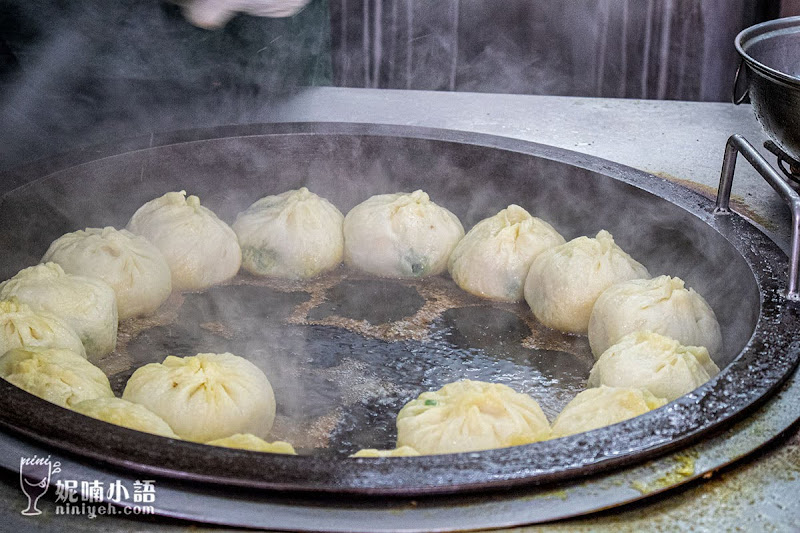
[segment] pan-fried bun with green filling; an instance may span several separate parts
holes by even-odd
[[[645,389],[601,386],[596,388],[590,388],[580,393],[567,404],[555,420],[552,427],[554,437],[561,437],[584,432],[621,422],[628,419],[641,415],[666,404],[667,400],[663,398],[658,398]]]
[[[98,278],[68,274],[56,263],[51,262],[33,266],[22,270],[9,280],[0,284],[0,300],[15,297],[21,302],[28,305],[35,311],[51,313],[65,321],[79,336],[90,359],[97,359],[115,349],[117,339],[118,315],[115,293],[109,285]]]
[[[66,349],[29,347],[27,348],[16,348],[5,353],[0,359],[0,377],[20,388],[36,396],[65,408],[74,408],[78,403],[99,398],[114,398],[107,376],[102,371],[76,352]]]
[[[405,457],[420,456],[421,454],[409,446],[403,446],[396,448],[383,450],[375,449],[362,449],[349,457],[355,458],[374,458],[397,457]]]
[[[467,380],[463,380],[448,384],[436,391],[425,392],[402,408],[397,417],[397,447],[409,446],[423,455],[477,451],[526,444],[549,439],[551,434],[549,422],[538,404],[531,396],[517,392],[506,385]]]
[[[384,194],[373,196],[350,210],[344,220],[345,262],[348,266],[376,276],[392,278],[417,278],[440,274],[446,269],[449,256],[464,234],[464,228],[455,214],[431,201],[427,193],[419,189],[412,193]]]
[[[277,195],[263,197],[238,215],[233,227],[238,237],[242,252],[242,265],[244,269],[256,275],[295,279],[309,278],[337,267],[342,262],[344,241],[342,225],[344,218],[341,212],[330,202],[304,187]]]
[[[615,387],[633,387],[645,389],[654,395],[672,401],[697,388],[719,373],[719,369],[711,358],[706,348],[697,346],[684,346],[674,339],[648,331],[641,331],[626,335],[602,354],[591,370],[588,382],[589,388],[604,385]]]
[[[241,252],[235,232],[211,210],[201,205],[199,197],[192,195],[187,197],[185,191],[167,193],[146,203],[137,210],[129,221],[126,229],[137,235],[142,235],[159,249],[166,259],[171,271],[173,289],[184,291],[202,290],[229,280],[237,274],[241,264]]]
[[[452,278],[463,290],[480,297],[498,301],[515,302],[522,300],[524,283],[532,262],[537,255],[547,249],[563,244],[565,240],[550,224],[533,216],[521,207],[513,204],[495,215],[477,223],[456,246],[448,261],[448,269]]]
[[[107,283],[115,292],[119,317],[122,321],[131,317],[152,315],[169,296],[172,290],[170,269],[162,253],[145,238],[125,230],[117,230],[113,227],[91,228],[65,234],[52,242],[41,262],[54,262],[59,264],[67,273],[95,277]]]
[[[177,439],[178,437],[165,421],[142,405],[133,403],[123,399],[111,397],[104,397],[95,399],[83,401],[73,406],[74,411],[105,422],[139,431]]]
[[[5,300],[0,300],[0,356],[12,349],[21,347],[32,348],[60,348],[67,349],[86,359],[86,353],[83,343],[71,326],[60,318],[50,313],[35,311],[15,297]]]
[[[275,419],[276,405],[272,386],[264,373],[247,359],[228,353],[203,353],[188,357],[167,356],[163,363],[151,363],[137,369],[127,382],[123,395],[126,400],[143,405],[166,421],[180,438],[203,443],[224,438],[237,433],[251,433],[263,439],[269,432]]]
[[[535,317],[545,326],[568,333],[587,334],[593,306],[600,295],[611,286],[619,282],[650,277],[646,268],[635,260],[616,244],[611,234],[602,229],[594,239],[583,236],[542,252],[533,261],[525,282],[524,295]]]
[[[206,442],[205,444],[209,445],[269,453],[296,455],[294,448],[289,442],[280,441],[268,442],[254,435],[238,433],[227,437]]]
[[[616,284],[610,287],[599,296],[592,311],[588,331],[590,345],[595,359],[627,334],[639,331],[652,331],[672,338],[684,345],[705,347],[713,357],[719,356],[722,348],[722,338],[721,329],[713,310],[700,294],[687,287],[682,279],[665,275],[650,279],[632,280]]]

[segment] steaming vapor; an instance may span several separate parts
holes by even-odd
[[[726,363],[744,346],[752,329],[760,295],[751,285],[731,287],[730,279],[752,279],[747,266],[712,229],[674,205],[610,178],[551,160],[471,145],[378,135],[253,135],[153,146],[71,167],[5,195],[0,202],[0,280],[38,261],[51,242],[68,231],[110,225],[121,228],[140,205],[169,191],[187,189],[228,223],[258,198],[305,186],[330,200],[344,213],[371,195],[425,189],[435,202],[458,214],[466,230],[514,202],[553,225],[568,239],[609,229],[622,247],[656,274],[680,276],[707,298],[719,316],[726,339]],[[301,18],[328,14],[316,1],[296,19],[276,22],[271,34],[243,18],[232,21],[229,33],[206,33],[185,23],[174,5],[123,0],[114,8],[95,0],[72,3],[51,13],[50,27],[25,54],[18,70],[7,75],[0,103],[0,118],[8,125],[0,167],[81,145],[191,127],[268,120],[269,105],[279,98],[271,91],[324,77],[324,38],[302,45],[305,64],[293,59],[302,46],[294,37]],[[600,0],[582,8],[578,4],[511,1],[500,10],[496,3],[363,0],[363,46],[339,48],[364,54],[358,67],[348,55],[340,71],[366,86],[646,96],[697,95],[697,83],[679,84],[698,57],[697,49],[668,64],[676,37],[690,44],[711,42],[671,9],[685,1],[647,2]],[[200,344],[175,346],[192,351],[229,351],[253,359],[273,379],[282,415],[293,420],[309,415],[309,406],[347,407],[363,417],[361,428],[377,423],[386,439],[391,414],[422,387],[435,388],[444,380],[487,375],[512,384],[517,365],[530,371],[523,385],[545,402],[544,388],[582,381],[585,362],[572,353],[521,351],[515,361],[500,361],[496,353],[475,354],[440,337],[398,345],[326,326],[291,323],[290,334],[273,323],[278,309],[303,304],[303,288],[285,286],[279,295],[247,289],[238,301],[212,293],[197,305],[198,315],[174,330],[162,324],[162,334],[175,340],[191,333]],[[375,377],[388,365],[407,381],[392,386]],[[38,6],[12,2],[16,15],[27,18]],[[142,336],[142,358],[163,359]],[[566,378],[551,369],[563,360],[576,366]],[[547,409],[552,416],[566,399],[563,390]],[[307,430],[332,433],[332,418]],[[691,20],[708,20],[712,12],[694,8]],[[703,85],[703,96],[714,95],[714,84]],[[501,330],[514,320],[498,319]],[[585,55],[586,42],[598,55]],[[534,367],[551,365],[550,375]],[[353,22],[341,19],[349,34]],[[340,441],[356,445],[351,434]],[[359,441],[362,446],[391,444]]]
[[[240,16],[231,21],[222,32],[199,29],[185,21],[178,6],[154,0],[81,1],[75,2],[0,0],[0,37],[5,41],[14,60],[0,67],[0,117],[3,121],[0,171],[18,164],[78,147],[155,132],[207,126],[268,120],[268,107],[299,86],[330,83],[329,33],[317,30],[330,22],[326,3],[316,0],[294,18],[274,19]]]
[[[11,261],[3,262],[3,279],[38,261],[51,242],[62,234],[86,227],[123,226],[140,205],[169,191],[184,189],[198,196],[227,223],[258,198],[305,186],[333,202],[344,213],[371,195],[424,188],[436,202],[457,214],[467,230],[481,219],[493,215],[513,202],[552,224],[567,240],[582,235],[594,235],[601,229],[610,230],[621,247],[647,266],[651,273],[679,276],[706,297],[716,310],[732,341],[731,350],[745,340],[748,328],[733,328],[739,314],[758,307],[731,305],[728,277],[718,275],[721,264],[743,276],[748,275],[727,244],[709,233],[708,227],[666,202],[581,169],[515,153],[438,142],[386,137],[330,136],[259,137],[248,136],[178,144],[123,154],[66,170],[4,198],[0,231]]]
[[[456,213],[467,228],[514,202],[551,223],[568,239],[609,229],[623,248],[646,265],[652,274],[678,275],[707,298],[720,319],[726,343],[722,367],[739,352],[749,337],[758,307],[759,293],[746,283],[732,288],[730,280],[752,276],[730,246],[707,225],[667,202],[600,175],[546,159],[474,146],[395,137],[294,135],[236,137],[176,144],[131,152],[67,169],[9,195],[0,206],[0,237],[5,255],[0,276],[8,278],[21,268],[37,262],[51,241],[69,230],[107,225],[122,227],[141,204],[168,191],[184,188],[228,222],[259,197],[305,186],[332,201],[343,213],[373,194],[425,189],[434,201]],[[394,413],[418,393],[464,377],[507,383],[537,398],[551,417],[582,387],[592,359],[583,338],[564,339],[552,349],[532,348],[507,339],[509,332],[535,329],[506,310],[483,302],[459,308],[430,325],[430,338],[390,342],[307,319],[335,278],[272,289],[266,284],[211,289],[202,294],[187,296],[176,321],[135,335],[126,350],[133,367],[172,355],[228,351],[249,358],[269,376],[275,388],[280,417],[271,437],[287,440],[306,452],[333,444],[325,453],[351,453],[360,447],[392,445]],[[403,302],[372,299],[367,307],[383,302],[394,307]],[[124,381],[125,371],[113,377]],[[530,317],[523,303],[522,316]]]

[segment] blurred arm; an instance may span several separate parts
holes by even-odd
[[[185,17],[193,24],[202,28],[211,29],[222,27],[237,13],[245,13],[256,16],[273,17],[287,17],[298,13],[311,0],[180,0]]]

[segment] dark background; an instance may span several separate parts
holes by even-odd
[[[245,123],[259,120],[258,110],[298,86],[331,85],[330,13],[327,0],[314,0],[295,17],[275,19],[245,16],[234,17],[222,30],[210,31],[194,27],[185,20],[178,6],[159,0],[0,0],[0,149],[0,172],[21,163],[84,146],[145,134],[212,125]]]
[[[209,31],[190,26],[176,5],[158,0],[0,0],[0,170],[80,146],[144,134],[209,125],[246,123],[268,119],[270,105],[300,86],[318,85],[531,94],[728,101],[738,59],[732,43],[736,33],[748,26],[784,14],[800,13],[799,0],[728,0],[313,0],[299,15],[278,20],[238,15],[221,30]]]
[[[730,98],[732,78],[738,62],[732,43],[737,32],[753,24],[779,16],[779,0],[572,0],[566,1],[496,0],[332,0],[334,83],[343,86],[589,96],[726,101]]]
[[[21,74],[36,71],[49,80],[73,82],[80,78],[106,81],[137,80],[204,87],[249,84],[272,88],[315,85],[592,96],[727,101],[732,77],[738,61],[731,42],[737,33],[748,26],[780,15],[781,0],[440,0],[315,0],[300,15],[286,19],[261,19],[239,15],[222,30],[210,31],[194,28],[182,19],[178,6],[156,0],[0,0],[0,81],[16,81]],[[791,10],[793,0],[784,0],[784,10]]]

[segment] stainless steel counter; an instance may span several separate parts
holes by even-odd
[[[276,107],[266,105],[249,110],[242,122],[330,121],[414,125],[496,134],[571,149],[629,165],[684,184],[712,197],[715,192],[725,143],[730,134],[741,133],[759,147],[765,139],[749,107],[722,104],[402,91],[316,88],[295,95]],[[560,531],[719,530],[795,531],[800,523],[800,508],[796,495],[800,488],[800,435],[796,428],[760,453],[701,482],[645,502],[592,517],[531,529]],[[19,512],[25,502],[16,477],[7,475],[0,487],[0,506],[10,529],[133,531],[137,530],[160,531],[186,530],[185,524],[147,519],[143,522],[118,518],[54,517],[45,504],[45,517],[22,517]],[[759,225],[786,250],[789,238],[789,213],[774,192],[756,173],[741,163],[734,184],[735,208]],[[192,127],[202,124],[186,123],[175,127]]]

